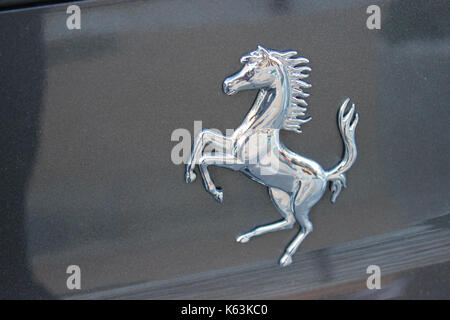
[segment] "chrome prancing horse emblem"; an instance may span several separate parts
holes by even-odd
[[[186,169],[186,183],[195,181],[194,167],[197,163],[206,189],[218,202],[223,202],[223,192],[214,185],[206,167],[214,165],[242,172],[255,181],[267,186],[270,197],[284,219],[280,221],[258,227],[237,237],[237,241],[243,243],[248,242],[252,237],[270,232],[292,228],[296,220],[302,228],[287,247],[279,262],[282,267],[291,264],[293,255],[307,235],[312,232],[313,227],[308,217],[311,208],[321,199],[329,182],[332,195],[331,201],[334,203],[342,188],[346,186],[345,172],[350,169],[356,158],[357,151],[354,137],[358,119],[354,104],[346,111],[349,99],[345,100],[338,112],[338,125],[345,147],[345,154],[340,163],[329,171],[325,170],[316,162],[301,156],[286,148],[279,138],[280,129],[288,130],[300,133],[302,124],[311,119],[304,118],[307,105],[305,100],[309,95],[302,90],[312,86],[303,80],[311,69],[303,64],[310,62],[304,58],[293,58],[297,51],[278,52],[258,46],[258,49],[240,59],[244,66],[240,72],[227,78],[223,84],[223,89],[226,94],[231,95],[243,90],[260,89],[252,107],[242,123],[231,136],[224,136],[208,129],[203,130],[197,136]],[[216,152],[205,153],[204,150],[209,144],[216,150],[226,150],[222,153]]]

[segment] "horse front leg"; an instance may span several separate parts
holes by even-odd
[[[209,129],[204,129],[199,133],[195,139],[192,151],[187,163],[186,168],[186,172],[185,177],[186,183],[190,183],[196,180],[196,175],[194,172],[195,165],[198,164],[199,157],[201,157],[206,146],[210,145],[217,149],[225,150],[230,145],[231,139]]]
[[[214,165],[230,169],[237,171],[241,170],[244,166],[243,162],[233,156],[225,154],[209,154],[201,157],[199,161],[199,166],[206,190],[213,195],[214,199],[220,203],[224,202],[223,201],[223,191],[219,188],[216,187],[209,174],[207,167],[210,165]]]

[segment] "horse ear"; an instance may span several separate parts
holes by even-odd
[[[258,47],[258,51],[262,54],[264,58],[268,58],[270,55],[270,53],[263,47],[259,45]]]

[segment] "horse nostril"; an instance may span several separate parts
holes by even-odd
[[[223,83],[223,89],[224,93],[227,93],[229,91],[228,84],[226,81]]]
[[[223,85],[223,89],[224,93],[228,95],[232,95],[236,93],[235,88],[236,84],[234,79],[230,79],[228,78],[224,80]]]

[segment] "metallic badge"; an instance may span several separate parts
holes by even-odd
[[[304,118],[307,105],[305,99],[310,95],[302,90],[312,86],[303,80],[308,77],[309,67],[304,65],[310,62],[305,58],[294,58],[297,51],[279,52],[258,46],[258,49],[242,57],[241,61],[244,65],[241,71],[225,79],[222,90],[229,96],[243,90],[260,89],[256,100],[240,126],[228,137],[206,128],[197,135],[186,169],[186,183],[195,181],[194,167],[198,164],[206,190],[219,202],[223,202],[223,192],[215,186],[208,172],[208,166],[214,165],[242,172],[250,178],[268,187],[269,196],[284,219],[280,221],[258,227],[237,237],[237,241],[243,243],[248,242],[252,237],[270,232],[292,228],[297,221],[302,228],[287,247],[279,262],[282,267],[291,264],[293,255],[307,235],[312,232],[313,227],[308,217],[310,210],[322,197],[329,182],[332,194],[331,201],[334,203],[342,188],[346,186],[345,173],[356,160],[357,152],[354,134],[359,119],[353,103],[346,113],[349,98],[344,101],[338,112],[338,125],[345,147],[345,153],[340,163],[330,170],[324,170],[318,163],[295,153],[285,147],[279,137],[280,129],[301,133],[301,125],[312,118]],[[216,152],[203,151],[207,146],[211,146]]]

